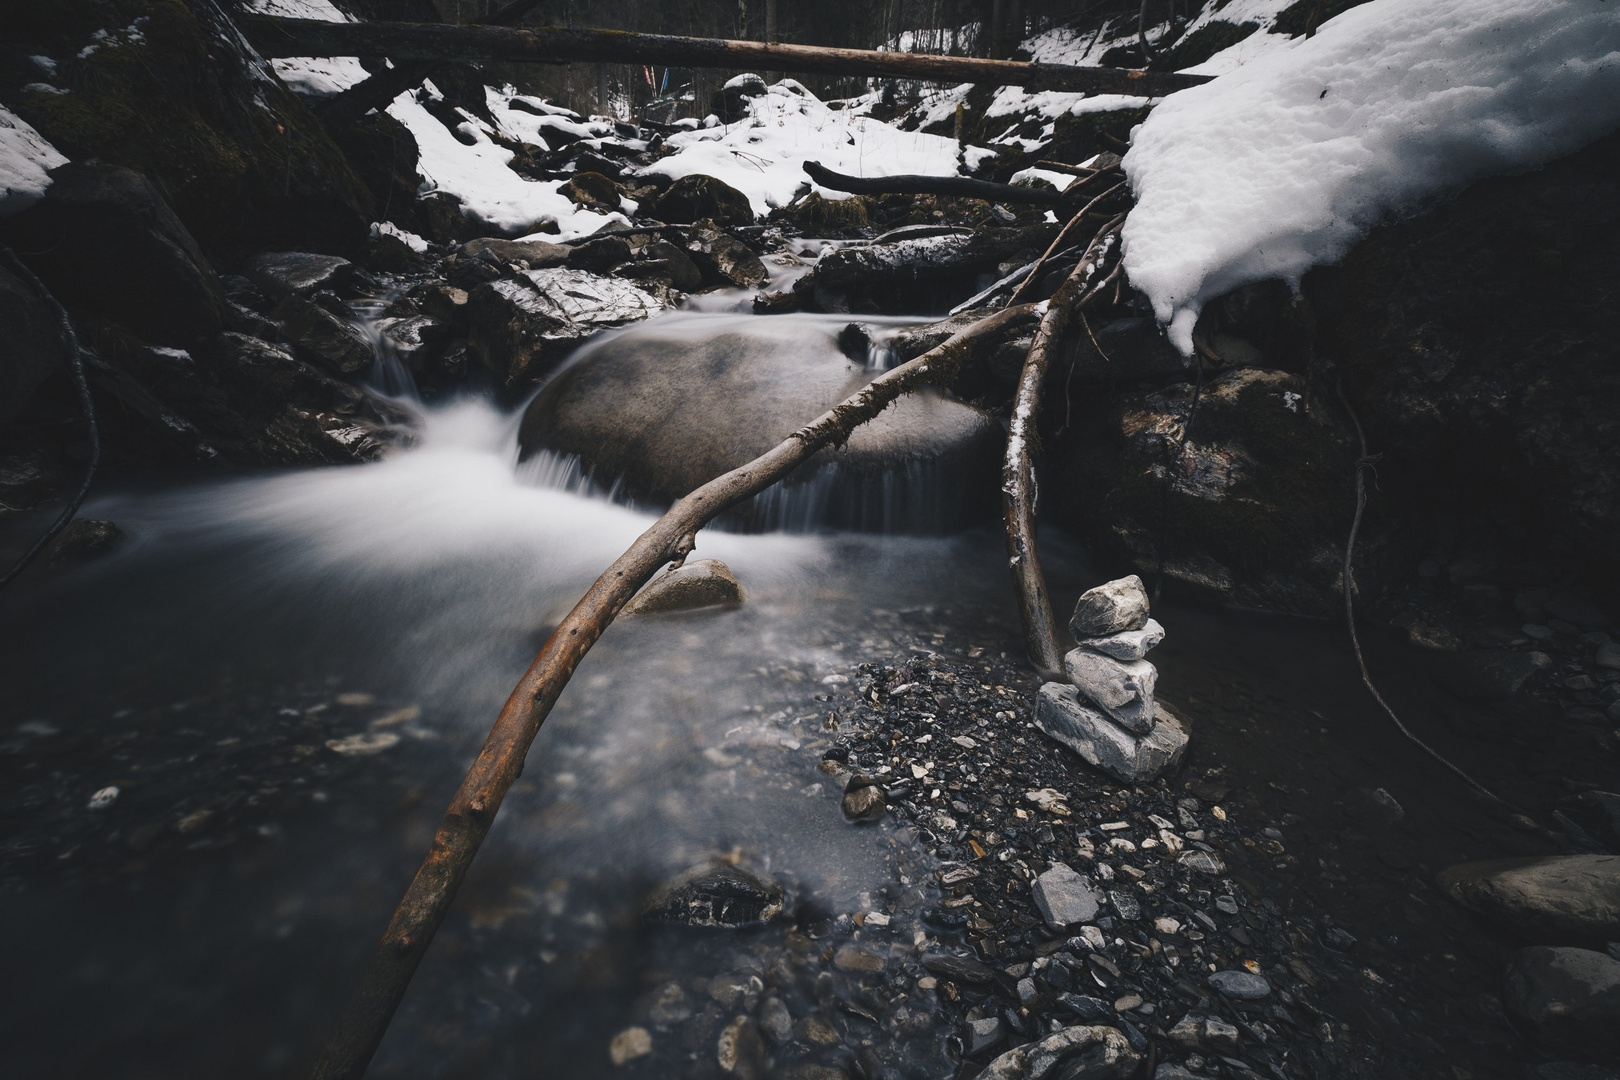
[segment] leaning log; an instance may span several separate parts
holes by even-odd
[[[547,63],[586,62],[658,64],[681,68],[720,68],[882,77],[953,84],[967,82],[1075,92],[1106,93],[1158,97],[1208,81],[1209,76],[891,52],[735,40],[651,35],[608,30],[437,25],[393,22],[342,23],[241,14],[236,21],[258,51],[266,57],[315,56],[386,57],[394,61],[525,62]]]
[[[976,341],[1033,309],[1007,308],[963,330],[935,348],[886,372],[755,460],[712,480],[677,502],[604,572],[550,635],[506,703],[479,754],[448,807],[427,856],[390,921],[312,1074],[315,1080],[359,1080],[375,1052],[414,973],[451,904],[512,783],[522,771],[527,751],[584,655],[643,584],[666,563],[680,565],[695,546],[696,533],[718,515],[782,479],[822,449],[844,443],[858,426],[872,419],[901,395],[924,386],[949,387]]]
[[[842,174],[826,168],[817,162],[807,161],[803,163],[804,170],[816,184],[831,190],[861,195],[908,194],[939,195],[1060,207],[1065,201],[1063,193],[1047,188],[1033,188],[953,176],[930,176],[906,174],[866,178]]]
[[[1101,229],[1077,265],[1048,303],[1026,357],[1014,401],[1004,464],[1002,489],[1009,566],[1019,605],[1029,658],[1044,680],[1066,682],[1056,620],[1039,558],[1036,540],[1036,481],[1032,462],[1041,392],[1052,357],[1074,313],[1095,299],[1112,281],[1112,275],[1093,283],[1098,266],[1123,220],[1122,214]]]

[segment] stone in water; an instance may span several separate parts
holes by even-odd
[[[654,579],[626,605],[623,613],[629,615],[690,610],[715,606],[737,606],[744,602],[745,594],[727,565],[718,559],[689,560],[680,568],[667,571]]]

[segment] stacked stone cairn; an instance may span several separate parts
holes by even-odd
[[[1047,735],[1075,751],[1090,764],[1126,783],[1151,780],[1177,765],[1189,739],[1183,724],[1155,699],[1156,667],[1145,659],[1146,653],[1163,640],[1164,628],[1149,616],[1149,601],[1141,578],[1131,575],[1091,589],[1080,598],[1069,626],[1080,645],[1065,656],[1064,667],[1071,684],[1048,682],[1039,691],[1034,722]]]

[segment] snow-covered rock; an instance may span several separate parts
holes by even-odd
[[[1139,203],[1124,227],[1126,269],[1133,284],[1145,291],[1181,353],[1191,355],[1193,327],[1205,302],[1246,283],[1277,277],[1296,284],[1310,266],[1335,261],[1382,216],[1412,211],[1485,175],[1532,167],[1559,157],[1620,126],[1620,9],[1590,0],[1373,0],[1324,23],[1315,35],[1280,43],[1210,83],[1168,96],[1138,129],[1123,164]]]
[[[39,201],[52,181],[47,171],[67,163],[68,159],[38,133],[35,129],[0,104],[0,217],[17,213]]]

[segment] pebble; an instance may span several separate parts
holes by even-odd
[[[1211,973],[1207,980],[1210,985],[1224,996],[1240,1000],[1258,1000],[1271,994],[1271,986],[1263,976],[1248,971],[1226,970]]]
[[[1055,863],[1046,872],[1037,877],[1032,888],[1035,904],[1048,925],[1058,930],[1077,923],[1087,923],[1095,917],[1100,907],[1100,899],[1090,881],[1063,863]]]
[[[1113,1006],[1115,1011],[1123,1013],[1137,1008],[1143,1004],[1143,999],[1139,994],[1125,994],[1117,999]]]
[[[652,1050],[652,1041],[650,1033],[643,1027],[629,1027],[613,1037],[609,1045],[609,1055],[613,1065],[619,1067],[634,1059],[650,1054]]]
[[[884,964],[883,958],[867,950],[851,944],[844,944],[835,951],[833,962],[835,967],[842,971],[875,972],[883,970]]]
[[[1215,898],[1214,905],[1218,911],[1228,915],[1234,916],[1238,914],[1239,909],[1236,900],[1232,897],[1228,895],[1222,895]]]
[[[115,785],[102,788],[93,793],[87,804],[87,808],[92,811],[99,811],[110,807],[117,799],[120,793],[120,788]]]
[[[994,1046],[1001,1040],[1003,1033],[1001,1021],[997,1016],[968,1021],[968,1054],[977,1054]]]

